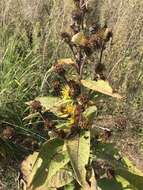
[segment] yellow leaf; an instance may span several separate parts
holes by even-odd
[[[59,59],[57,63],[57,64],[62,65],[72,65],[76,63],[70,58],[66,58],[64,59]]]
[[[122,96],[117,93],[114,93],[113,90],[108,81],[100,80],[96,81],[88,80],[81,80],[82,85],[88,88],[101,93],[114,97],[118,99],[122,99]]]
[[[75,44],[78,45],[85,46],[87,44],[88,40],[85,36],[83,32],[80,32],[78,33],[73,36],[71,41]]]
[[[32,170],[34,164],[37,158],[38,154],[38,152],[33,152],[35,153],[31,154],[22,162],[21,167],[21,171],[24,177],[24,180],[27,182]]]

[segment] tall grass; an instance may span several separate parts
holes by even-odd
[[[27,110],[26,109],[25,102],[30,100],[37,96],[49,93],[46,87],[48,82],[47,79],[47,71],[53,62],[55,62],[58,57],[67,57],[69,53],[64,45],[61,48],[60,32],[62,32],[64,27],[65,17],[65,7],[58,1],[51,0],[43,1],[39,1],[35,0],[31,1],[23,0],[16,0],[10,1],[2,0],[0,3],[0,132],[3,128],[3,125],[12,127],[18,135],[28,136],[40,138],[43,140],[43,137],[39,135],[33,130],[26,127],[23,121],[24,116]],[[5,142],[8,147],[13,149],[15,146],[12,141],[8,141],[8,144]],[[66,49],[64,52],[62,48]],[[0,145],[2,142],[0,140]]]

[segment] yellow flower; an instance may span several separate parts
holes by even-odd
[[[66,85],[65,87],[64,85],[64,89],[63,87],[61,94],[62,92],[62,98],[65,99],[70,99],[71,98],[70,95],[70,89],[68,85]]]
[[[68,106],[67,104],[66,111],[68,114],[74,114],[75,108],[76,107],[72,104],[69,104]]]

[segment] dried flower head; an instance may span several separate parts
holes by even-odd
[[[70,94],[72,97],[76,97],[80,95],[79,94],[81,93],[80,85],[76,82],[74,80],[70,80],[69,83],[70,90]]]
[[[64,76],[66,71],[65,70],[62,65],[58,64],[56,64],[55,67],[55,72],[60,76]]]
[[[83,15],[81,11],[75,10],[73,11],[72,12],[72,18],[73,22],[77,22],[75,23],[80,24],[83,18]]]
[[[67,43],[70,43],[71,42],[71,38],[70,34],[66,32],[62,32],[61,34],[61,38]]]
[[[2,137],[5,139],[10,139],[14,136],[15,132],[13,128],[9,127],[7,127],[3,130],[2,135]]]
[[[40,102],[40,101],[35,100],[33,101],[32,101],[31,105],[30,105],[33,110],[39,112],[42,110],[42,106]]]

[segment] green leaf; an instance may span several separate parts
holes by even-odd
[[[81,186],[85,187],[87,186],[86,177],[86,171],[85,166],[88,164],[90,152],[90,132],[88,131],[81,131],[80,134],[78,134],[73,138],[66,141],[66,145],[68,153],[70,158],[71,164],[75,174],[76,178],[76,179]]]
[[[74,183],[72,183],[68,184],[68,185],[64,187],[64,190],[75,190],[75,186]]]
[[[112,179],[110,180],[106,178],[101,178],[103,179],[98,180],[98,186],[103,190],[123,190],[122,184],[115,179]]]
[[[112,87],[110,86],[108,81],[100,80],[96,81],[90,80],[81,80],[82,85],[88,88],[93,90],[94,91],[101,92],[99,93],[105,94],[109,96],[110,96],[114,97],[118,99],[122,99],[122,96],[117,93],[114,93]]]
[[[138,175],[143,176],[143,172],[142,172],[137,168],[136,167],[132,162],[133,161],[129,160],[125,155],[123,158],[123,159],[128,168],[128,172],[129,171],[133,173]]]
[[[64,106],[71,102],[71,100],[64,100],[60,98],[56,97],[48,96],[44,96],[46,97],[37,97],[35,100],[40,102],[42,106],[42,107],[46,109],[46,111],[50,110],[51,111],[58,117],[65,118],[65,117],[59,110],[61,109],[58,109],[62,106]],[[33,101],[31,101],[26,104],[30,105]]]
[[[61,153],[57,153],[53,158],[50,163],[48,171],[47,181],[51,179],[50,178],[54,175],[55,175],[56,171],[57,171],[66,165],[69,161],[69,157],[67,152],[65,151]]]
[[[89,107],[83,112],[83,116],[88,119],[88,120],[93,121],[94,117],[97,112],[97,107],[94,105]]]
[[[35,100],[39,101],[43,107],[44,107],[48,110],[50,110],[58,104],[56,103],[60,101],[60,98],[48,96],[46,97],[37,97]]]
[[[114,143],[108,143],[98,142],[95,149],[93,157],[94,160],[104,160],[109,163],[112,167],[119,168],[119,167],[122,168],[127,168],[126,163],[125,164],[124,160],[120,159],[121,158],[121,154],[120,154],[118,149],[116,148]]]
[[[111,165],[115,171],[116,177],[115,175],[115,179],[110,180],[105,178],[101,180],[98,180],[98,185],[104,190],[115,190],[113,189],[121,190],[125,189],[130,190],[141,190],[143,186],[143,173],[137,169],[127,157],[123,157],[121,160],[121,155],[118,150],[114,147],[114,144],[108,144],[100,143],[96,146],[95,153],[95,159],[96,161],[99,159],[107,161],[107,163]]]
[[[143,173],[137,169],[127,157],[123,157],[123,159],[126,164],[128,168],[127,169],[125,168],[117,168],[116,174],[118,175],[117,178],[117,180],[121,182],[124,187],[129,186],[133,187],[128,190],[141,190],[143,186]]]
[[[28,179],[28,189],[31,190],[46,190],[51,179],[56,173],[58,171],[62,168],[69,162],[69,158],[66,152],[62,152],[62,150],[63,140],[57,139],[52,139],[43,144],[42,148],[41,149],[34,165],[31,173]]]
[[[55,188],[59,188],[64,186],[72,182],[73,180],[73,176],[72,171],[62,168],[63,169],[61,169],[58,171],[56,173],[50,180],[48,184],[48,187],[53,188],[53,187]]]

